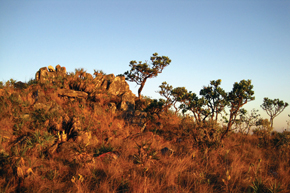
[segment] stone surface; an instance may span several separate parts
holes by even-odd
[[[40,68],[36,73],[35,76],[35,80],[37,81],[44,82],[48,80],[51,81],[56,77],[59,76],[64,76],[66,75],[66,71],[65,67],[60,67],[62,66],[58,65],[56,67],[56,71],[52,66],[44,67]]]
[[[47,67],[43,67],[39,69],[40,70],[36,72],[35,77],[36,81],[42,81],[46,80],[46,78],[48,75],[48,71]]]
[[[111,81],[107,89],[109,93],[117,95],[122,95],[127,92],[129,91],[129,86],[127,82],[125,81],[125,77],[121,76],[119,76],[115,77],[116,78],[109,80]]]
[[[83,72],[82,74],[78,75],[77,79],[74,79],[64,85],[63,89],[59,89],[57,90],[57,94],[62,97],[68,97],[71,101],[75,98],[81,98],[86,99],[90,98],[97,102],[101,102],[103,106],[111,103],[115,103],[116,107],[120,110],[125,111],[131,111],[131,112],[135,110],[135,99],[136,97],[129,88],[124,76],[117,76],[117,77],[113,74],[106,75],[100,73],[96,75],[95,79],[90,73]],[[59,65],[56,65],[55,70],[52,66],[40,68],[35,75],[35,79],[40,82],[45,83],[48,81],[54,84],[54,80],[60,76],[67,76],[66,72],[66,68]],[[64,89],[67,88],[66,85],[72,89]]]
[[[55,72],[55,70],[53,66],[49,65],[48,68],[49,72]]]
[[[64,74],[62,75],[66,74],[66,68],[64,67],[59,66],[61,65],[57,65],[56,68],[56,73],[59,74]]]
[[[71,98],[85,98],[85,100],[88,96],[89,95],[85,92],[81,91],[77,91],[69,89],[58,89],[57,91],[58,95],[63,96],[65,96]]]

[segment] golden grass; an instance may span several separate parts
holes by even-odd
[[[50,85],[31,85],[23,91],[16,90],[12,87],[3,87],[7,92],[0,99],[1,110],[0,127],[0,192],[135,192],[161,192],[256,192],[261,191],[270,193],[274,186],[279,184],[280,192],[290,192],[290,138],[286,133],[281,136],[285,138],[284,143],[273,144],[277,136],[266,136],[245,135],[238,133],[231,133],[221,142],[209,137],[210,135],[199,136],[200,131],[207,131],[222,129],[219,125],[209,123],[208,125],[198,126],[191,120],[181,118],[169,112],[154,120],[147,122],[146,132],[140,133],[141,126],[131,124],[122,118],[122,111],[111,112],[107,106],[89,100],[83,101],[76,99],[72,101],[61,99],[56,95]],[[39,111],[33,108],[33,99],[30,94],[38,89],[40,98],[43,103],[51,105],[50,109]],[[58,142],[58,130],[69,132],[73,128],[78,128],[78,136],[68,136],[68,141]],[[100,160],[97,156],[107,152],[112,152],[120,155],[117,159],[108,156]],[[160,150],[166,147],[174,152],[163,155]],[[11,94],[12,93],[21,93],[21,100]],[[54,151],[50,150],[55,147]]]

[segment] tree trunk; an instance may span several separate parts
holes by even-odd
[[[270,118],[270,125],[273,129],[273,119],[275,118],[271,117]]]
[[[141,92],[144,86],[147,79],[146,77],[141,84],[139,89],[138,90],[138,98],[141,99]]]
[[[229,120],[226,131],[222,134],[221,139],[223,139],[231,128],[231,127],[233,123],[233,119],[234,115],[232,114],[231,113]]]

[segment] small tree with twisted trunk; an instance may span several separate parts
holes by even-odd
[[[210,81],[210,86],[204,86],[202,90],[200,91],[200,95],[204,97],[205,98],[206,106],[207,106],[209,111],[207,115],[208,116],[210,116],[210,119],[213,120],[217,121],[218,119],[218,115],[222,113],[227,104],[226,97],[227,97],[227,93],[220,87],[221,81],[221,79],[219,79],[215,81]]]
[[[266,97],[265,97],[262,105],[261,106],[262,109],[266,111],[266,112],[270,117],[270,122],[272,128],[273,126],[273,122],[274,118],[278,116],[288,105],[288,103],[278,99],[273,99],[273,100]]]
[[[177,102],[181,102],[182,99],[187,92],[188,91],[184,88],[186,87],[178,87],[174,88],[170,85],[166,83],[168,82],[163,82],[162,85],[159,86],[161,90],[157,92],[160,94],[160,95],[166,98],[165,105],[165,111],[168,111],[168,109],[171,105],[173,106],[175,110],[175,114],[177,114],[180,109],[177,105]]]
[[[147,61],[144,63],[140,62],[138,63],[135,61],[131,61],[129,65],[131,68],[131,70],[124,73],[126,80],[137,83],[137,85],[140,85],[140,88],[138,90],[138,98],[141,99],[141,92],[148,78],[152,78],[157,76],[157,75],[163,71],[163,69],[171,63],[171,60],[166,56],[158,56],[158,53],[154,53],[152,57],[150,58],[151,62],[149,65]]]
[[[253,86],[251,83],[251,80],[242,80],[238,83],[234,83],[232,91],[228,93],[227,97],[227,101],[230,109],[230,115],[226,129],[222,135],[221,134],[221,138],[222,140],[231,129],[232,126],[235,122],[239,111],[242,106],[246,104],[246,103],[255,99],[254,95]]]

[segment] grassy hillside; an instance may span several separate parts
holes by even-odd
[[[10,80],[0,87],[0,192],[155,192],[270,192],[290,192],[290,137],[289,133],[260,133],[256,135],[247,135],[231,132],[221,142],[219,137],[224,128],[214,122],[205,122],[197,124],[190,117],[181,117],[171,112],[162,111],[157,113],[149,106],[155,101],[147,99],[136,100],[134,113],[111,107],[113,102],[118,107],[119,99],[104,91],[100,90],[102,97],[96,100],[93,95],[70,97],[64,94],[60,94],[59,89],[65,89],[75,91],[83,91],[91,86],[96,78],[86,78],[83,71],[77,70],[65,77],[54,77],[53,81],[39,82],[32,80],[24,84]],[[144,116],[137,116],[137,111]]]

